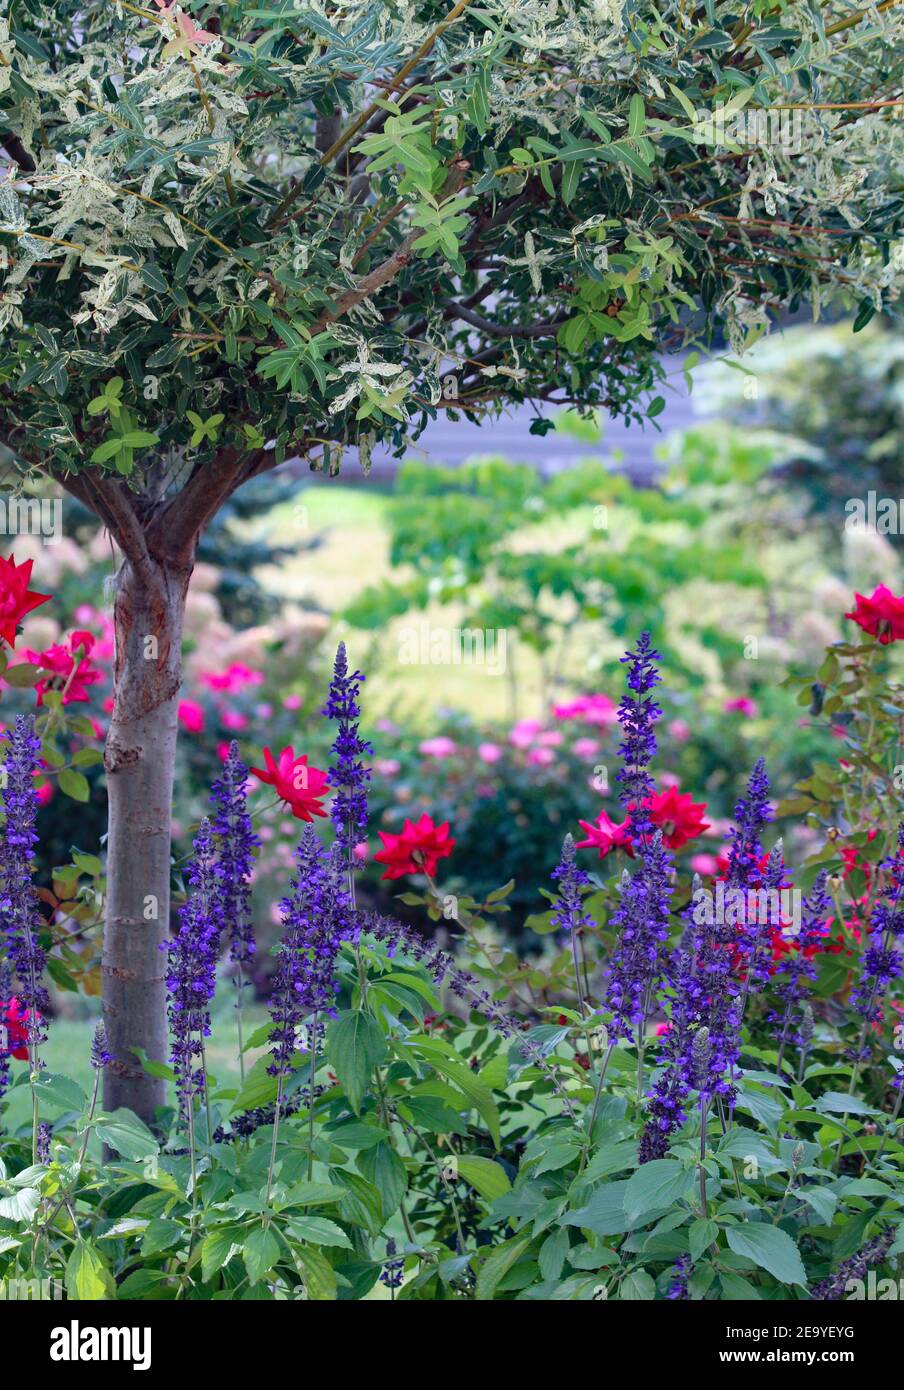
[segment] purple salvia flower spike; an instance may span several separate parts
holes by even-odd
[[[188,869],[189,894],[180,911],[180,928],[175,938],[162,945],[168,956],[166,981],[169,998],[168,1011],[171,1036],[171,1058],[175,1071],[181,1114],[187,1113],[195,1095],[204,1090],[205,1080],[203,1065],[204,1040],[210,1033],[210,1004],[215,992],[217,959],[223,926],[220,913],[215,866],[216,861],[209,820],[205,818],[201,823],[194,841],[194,853]]]
[[[33,716],[17,715],[13,729],[6,733],[2,747],[4,772],[2,797],[5,817],[0,844],[0,943],[5,942],[8,957],[20,983],[18,996],[26,1017],[27,1038],[32,1069],[38,1066],[37,1049],[47,1036],[45,1019],[49,1016],[50,1000],[42,981],[47,958],[38,941],[42,920],[32,879],[34,850],[39,838],[34,827],[38,805],[33,778],[39,764],[41,742],[35,733]]]
[[[223,931],[227,938],[229,959],[242,966],[254,955],[255,944],[250,903],[251,899],[250,884],[254,861],[254,849],[262,843],[254,832],[251,818],[247,810],[247,792],[248,770],[240,759],[237,742],[232,741],[219,779],[214,782],[211,795],[215,810],[212,829],[217,838],[218,850],[216,877]]]
[[[359,735],[360,706],[358,702],[360,687],[365,678],[359,671],[349,672],[345,643],[340,643],[337,649],[332,680],[323,714],[338,724],[338,731],[332,747],[333,757],[329,780],[334,792],[331,804],[331,815],[350,876],[354,867],[354,846],[366,836],[368,821],[368,805],[367,790],[372,772],[363,759],[372,753],[372,746]]]
[[[585,1000],[582,979],[582,956],[580,944],[584,931],[595,927],[595,920],[582,909],[582,889],[590,885],[589,875],[576,864],[576,850],[573,837],[569,834],[564,839],[560,862],[552,874],[558,888],[557,903],[551,918],[551,925],[567,935],[572,954],[579,1011],[583,1015]]]
[[[335,975],[336,961],[343,942],[353,936],[354,920],[349,897],[343,883],[344,865],[341,848],[327,852],[312,827],[306,827],[296,853],[296,875],[291,884],[293,892],[280,903],[284,934],[278,951],[279,959],[269,1007],[274,1026],[270,1038],[272,1060],[268,1072],[280,1078],[291,1074],[293,1054],[298,1050],[300,1025],[312,1014],[335,1013],[336,980]]]

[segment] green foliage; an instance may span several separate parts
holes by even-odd
[[[487,456],[450,469],[408,460],[402,467],[389,516],[392,529],[391,560],[400,575],[364,590],[345,611],[351,623],[375,632],[403,613],[454,603],[464,628],[507,632],[510,676],[517,686],[517,643],[540,653],[544,678],[542,714],[561,681],[562,653],[592,635],[615,655],[642,611],[666,664],[671,684],[732,683],[736,679],[755,690],[775,678],[774,665],[748,651],[749,636],[795,625],[808,600],[786,584],[785,572],[796,561],[823,578],[817,551],[800,531],[804,503],[776,490],[770,474],[783,446],[775,434],[706,424],[671,436],[662,451],[664,467],[655,487],[639,488],[593,459],[545,480],[530,467]]]
[[[847,531],[855,531],[857,519],[850,506],[853,498],[866,500],[871,490],[880,499],[893,499],[895,507],[904,493],[904,341],[891,323],[875,320],[867,331],[852,338],[849,323],[833,327],[789,329],[777,340],[760,343],[745,363],[751,375],[746,377],[715,363],[701,374],[701,392],[705,405],[738,414],[752,425],[772,429],[783,437],[776,461],[775,486],[800,490],[808,501],[814,522],[821,524],[826,545],[838,548]],[[900,526],[885,526],[879,520],[875,528],[895,547],[900,545]]]
[[[377,437],[401,449],[441,407],[482,420],[512,402],[535,402],[540,430],[544,400],[568,400],[640,420],[659,410],[657,347],[708,343],[723,330],[736,351],[758,339],[781,307],[840,302],[858,311],[857,326],[895,300],[900,280],[900,123],[881,105],[860,107],[865,36],[876,90],[900,58],[898,33],[840,5],[787,4],[780,18],[718,0],[691,16],[683,7],[578,5],[552,14],[541,4],[375,6],[356,0],[328,18],[314,9],[252,8],[235,0],[218,7],[216,32],[181,29],[173,10],[27,0],[4,25],[0,112],[13,171],[0,192],[2,275],[0,382],[5,439],[21,468],[74,476],[90,465],[145,487],[151,450],[176,463],[245,459],[244,478],[296,452],[326,464],[325,445],[359,445],[365,458]],[[776,114],[776,103],[802,116],[794,141],[748,136],[737,120]],[[451,371],[457,380],[454,401],[440,383]]]

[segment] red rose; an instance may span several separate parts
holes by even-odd
[[[650,819],[654,825],[662,829],[664,843],[669,849],[676,850],[709,828],[709,823],[703,820],[703,814],[707,808],[707,803],[694,803],[689,793],[679,793],[676,787],[670,786],[666,790],[655,794],[644,803]]]
[[[576,848],[596,848],[601,859],[606,857],[613,849],[622,848],[633,858],[634,852],[629,832],[630,824],[630,816],[620,823],[615,823],[604,810],[598,814],[595,824],[579,821],[581,828],[587,832],[587,839],[577,843]]]
[[[22,1007],[20,1000],[14,997],[5,1004],[0,1000],[0,1054],[5,1053],[19,1060],[28,1060],[28,1021],[30,1017],[30,1011]]]
[[[296,818],[310,822],[314,816],[326,817],[321,800],[330,789],[326,773],[308,765],[306,755],[295,756],[293,748],[289,745],[280,752],[278,762],[273,756],[269,748],[264,748],[265,770],[252,768],[250,772],[264,784],[272,786]]]
[[[89,702],[88,688],[104,680],[103,673],[90,662],[87,653],[86,637],[92,646],[95,639],[85,632],[77,632],[72,634],[67,645],[54,644],[43,652],[26,651],[26,657],[47,672],[36,684],[37,706],[43,705],[45,696],[49,691],[66,689],[63,704]]]
[[[382,879],[397,879],[407,874],[425,873],[431,876],[435,874],[438,861],[451,854],[456,842],[449,835],[449,822],[436,826],[428,815],[423,814],[416,824],[406,818],[402,833],[397,835],[382,831],[378,832],[385,848],[375,854],[374,859],[387,866]]]
[[[855,592],[855,609],[843,616],[854,621],[867,633],[877,637],[881,645],[887,645],[894,641],[904,638],[904,596],[896,597],[886,585],[880,583],[868,598]]]
[[[17,626],[29,612],[49,600],[50,596],[27,590],[34,561],[30,559],[17,567],[12,554],[8,560],[0,557],[0,638],[14,649]]]

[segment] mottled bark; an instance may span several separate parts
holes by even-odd
[[[116,655],[115,706],[105,750],[109,805],[108,880],[103,959],[103,1011],[114,1061],[105,1073],[104,1104],[108,1111],[125,1105],[150,1124],[164,1099],[164,1081],[145,1073],[133,1049],[142,1048],[148,1057],[162,1062],[167,1056],[165,953],[159,948],[168,935],[170,898],[171,822],[181,664],[182,624],[190,567],[146,557],[138,572],[127,558],[118,572],[115,608]]]

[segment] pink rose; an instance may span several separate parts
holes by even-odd
[[[205,713],[202,706],[191,700],[179,701],[177,712],[178,718],[188,733],[202,733],[205,726]]]
[[[419,745],[419,751],[424,755],[442,759],[450,756],[455,753],[457,747],[454,741],[446,736],[438,736],[431,739],[426,740]]]

